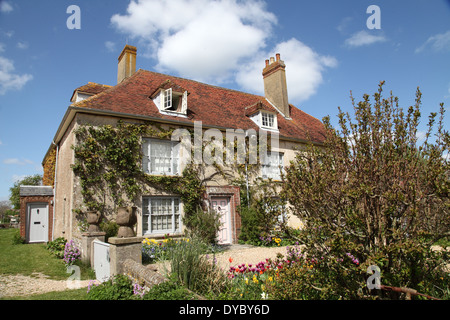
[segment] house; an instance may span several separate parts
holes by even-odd
[[[280,169],[294,159],[296,150],[309,141],[320,144],[324,141],[325,131],[322,123],[289,103],[286,80],[285,65],[278,54],[266,61],[262,71],[265,95],[261,96],[224,88],[177,77],[140,69],[136,71],[136,48],[127,44],[118,58],[118,77],[116,86],[108,86],[90,82],[74,90],[71,101],[43,161],[44,173],[44,185],[53,187],[54,194],[49,219],[52,237],[78,238],[80,234],[79,218],[87,209],[83,199],[83,187],[78,176],[74,172],[75,154],[74,148],[80,143],[75,132],[84,125],[96,128],[104,126],[117,127],[119,123],[142,124],[164,128],[186,129],[193,133],[200,126],[200,133],[212,132],[225,134],[230,131],[234,133],[256,133],[260,135],[275,136],[278,140],[278,153],[268,153],[267,159],[258,172],[262,178],[279,179]],[[183,232],[182,217],[184,213],[184,204],[179,195],[170,190],[160,190],[149,183],[142,186],[137,198],[133,204],[136,208],[137,220],[136,229],[137,235],[157,238],[165,234],[177,235]],[[238,208],[240,204],[240,188],[217,173],[216,163],[207,164],[206,171],[210,178],[206,180],[204,199],[207,204],[221,214],[223,224],[219,237],[220,243],[237,243],[241,224]],[[170,140],[142,135],[141,139],[143,160],[140,167],[148,176],[179,176],[183,171],[178,143]],[[104,203],[113,210],[117,209],[110,198],[114,195],[106,193]],[[295,217],[290,217],[290,223],[296,224]],[[234,166],[228,166],[228,170],[232,175]],[[107,213],[108,217],[113,219],[113,213]]]

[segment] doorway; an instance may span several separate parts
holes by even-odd
[[[230,212],[230,201],[229,197],[212,197],[211,200],[212,209],[219,213],[220,217],[220,221],[221,225],[218,234],[218,240],[219,244],[231,244],[231,235]]]
[[[27,237],[27,242],[31,243],[40,242],[48,242],[48,203],[32,203],[28,204],[27,217],[27,230],[28,228]]]

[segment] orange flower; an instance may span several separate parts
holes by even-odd
[[[230,256],[229,261],[231,264],[233,260]]]

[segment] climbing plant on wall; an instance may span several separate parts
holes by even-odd
[[[205,190],[199,175],[199,166],[189,165],[185,168],[181,176],[155,176],[146,174],[142,169],[142,137],[149,137],[163,139],[171,138],[174,128],[164,129],[158,124],[150,122],[142,124],[132,124],[119,121],[116,126],[108,125],[99,126],[81,125],[75,132],[77,143],[72,147],[75,155],[75,162],[72,166],[73,171],[79,179],[84,203],[87,210],[106,212],[107,208],[107,198],[111,197],[115,206],[132,205],[141,194],[147,185],[163,191],[179,194],[184,204],[185,213],[195,212],[201,204],[202,196]]]

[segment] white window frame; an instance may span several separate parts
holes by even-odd
[[[275,115],[271,113],[263,112],[261,112],[261,124],[263,127],[274,128],[275,126]]]
[[[262,128],[266,128],[274,130],[277,130],[278,128],[277,119],[277,115],[273,113],[264,111],[261,111],[260,113],[261,121],[260,119],[261,126]],[[272,122],[271,124],[270,126],[270,122]],[[268,120],[271,119],[272,121]],[[266,122],[266,124],[263,123]],[[266,117],[266,121],[265,119]]]
[[[164,90],[162,95],[161,97],[162,101],[161,106],[162,106],[162,110],[166,110],[166,111],[172,107],[172,88],[171,88]]]
[[[180,143],[180,142],[148,138],[143,138],[142,146],[143,150],[143,156],[142,167],[144,172],[151,175],[169,175],[171,176],[178,175],[180,171],[179,165],[179,157],[178,153],[180,149],[175,146]],[[158,170],[152,171],[152,161],[155,161],[157,159],[152,159],[152,144],[154,148],[156,144],[165,144],[170,145],[169,172],[157,171]]]
[[[172,88],[168,88],[170,89],[161,90],[160,95],[160,99],[159,103],[160,104],[156,103],[158,105],[161,112],[167,114],[174,115],[178,115],[185,116],[187,113],[187,91],[184,91],[183,94],[176,93],[173,92]],[[173,100],[174,94],[181,97],[178,98],[181,99],[181,107],[179,111],[173,110],[169,110],[173,107],[174,107],[173,103],[174,99]]]
[[[170,233],[175,234],[181,233],[182,229],[182,210],[181,201],[180,197],[170,196],[165,197],[143,197],[142,206],[142,235],[157,235]],[[153,219],[157,219],[159,217],[157,216],[164,217],[170,216],[171,222],[171,228],[167,228],[155,229],[152,228],[153,224],[152,223]],[[157,209],[157,202],[164,200],[170,200],[170,214],[153,214],[154,210]],[[176,210],[178,205],[178,213]]]
[[[281,180],[281,173],[283,172],[284,168],[284,154],[280,152],[275,152],[273,153],[268,153],[266,156],[265,163],[261,163],[261,175],[263,179]],[[273,167],[276,167],[278,171],[276,175],[273,172]]]

